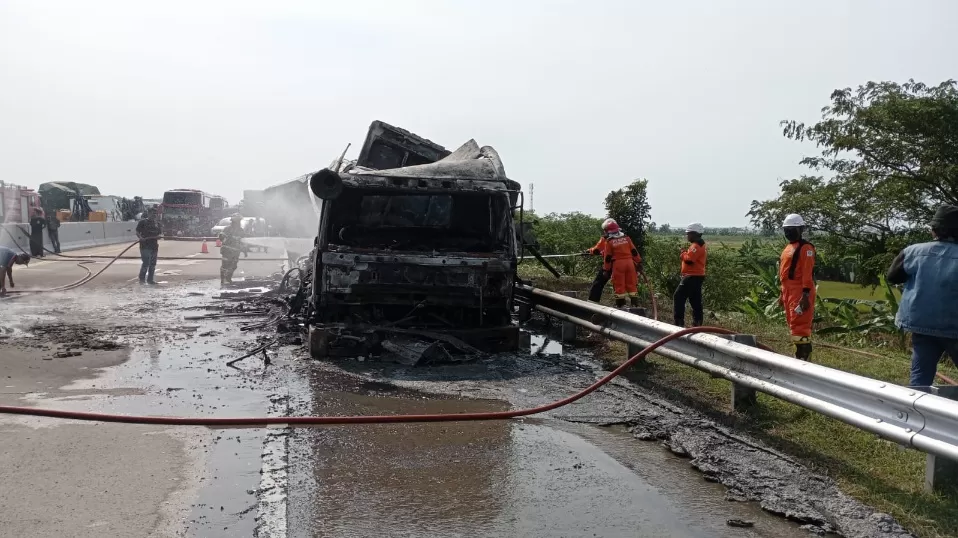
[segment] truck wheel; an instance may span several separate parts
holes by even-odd
[[[322,328],[314,327],[310,327],[309,330],[308,347],[310,355],[313,359],[325,359],[329,353],[329,344],[330,336],[328,331]]]

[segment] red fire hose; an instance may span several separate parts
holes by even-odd
[[[205,418],[201,417],[176,417],[105,414],[28,407],[0,406],[0,414],[12,414],[76,420],[138,424],[225,427],[259,427],[270,425],[304,426],[358,424],[499,420],[516,418],[546,412],[572,403],[588,395],[618,376],[635,363],[643,359],[654,350],[671,341],[686,335],[698,333],[729,334],[734,332],[718,327],[694,327],[680,330],[653,343],[636,354],[610,373],[583,390],[566,398],[541,406],[525,409],[495,412],[406,415],[329,416]]]

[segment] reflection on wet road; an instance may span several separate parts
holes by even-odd
[[[181,496],[160,496],[156,507],[176,536],[341,537],[386,536],[415,537],[488,536],[806,537],[797,526],[760,511],[754,504],[726,502],[724,487],[704,482],[702,475],[655,443],[638,441],[624,431],[563,421],[589,416],[626,417],[643,412],[626,381],[615,382],[554,416],[513,421],[337,426],[323,428],[216,430],[181,428],[149,432],[157,437],[176,434],[176,462],[159,461],[152,471]],[[19,325],[8,325],[6,331],[27,331],[33,323],[43,323],[46,345],[80,346],[84,354],[71,360],[94,358],[89,346],[105,337],[130,346],[129,360],[72,383],[25,391],[24,398],[37,405],[129,414],[205,416],[360,415],[492,411],[550,402],[594,381],[597,374],[582,355],[542,337],[530,337],[528,352],[492,357],[471,364],[420,368],[353,362],[304,361],[305,351],[296,346],[278,348],[268,369],[258,360],[245,361],[239,370],[224,367],[226,360],[251,347],[260,334],[240,331],[238,323],[227,319],[184,321],[182,317],[202,311],[219,289],[207,283],[141,292],[156,295],[148,305],[140,295],[105,293],[99,302],[80,296],[17,305]],[[731,517],[756,522],[752,529],[725,526]],[[101,425],[85,424],[76,429],[94,437]],[[132,475],[129,469],[114,469],[117,484]],[[91,521],[103,519],[99,506],[89,507]],[[65,331],[82,325],[85,331]]]
[[[556,421],[524,421],[375,425],[296,430],[291,435],[289,446],[288,536],[360,537],[367,536],[436,537],[463,536],[639,536],[656,537],[725,536],[806,536],[797,527],[761,512],[755,505],[724,502],[722,487],[706,483],[684,462],[652,444],[638,442],[626,432]],[[313,376],[314,414],[444,413],[502,410],[503,402],[444,399],[382,385],[331,378],[328,374]],[[731,517],[758,522],[753,529],[732,529],[724,523]]]

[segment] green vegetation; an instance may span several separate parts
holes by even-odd
[[[673,401],[680,401],[704,412],[719,422],[744,430],[775,448],[800,459],[813,469],[837,480],[842,490],[878,510],[890,513],[912,532],[924,538],[954,537],[958,526],[958,501],[954,496],[925,494],[923,490],[925,454],[905,449],[835,420],[762,394],[756,407],[744,415],[731,410],[729,382],[659,357],[653,357],[648,364],[635,370],[630,377],[636,382],[652,389]],[[813,357],[815,362],[831,367],[897,383],[907,383],[909,361],[902,355],[862,356],[818,346]],[[726,320],[721,324],[744,332],[758,334],[761,341],[783,353],[791,352],[783,326],[739,324]],[[602,354],[612,364],[624,360],[624,345],[616,343],[603,347]],[[953,370],[944,370],[950,376]]]
[[[819,284],[816,305],[814,363],[898,384],[907,383],[910,365],[907,338],[893,325],[901,292],[885,283],[882,276],[891,259],[907,244],[929,240],[924,224],[940,203],[958,204],[958,86],[953,80],[931,87],[911,81],[904,84],[870,82],[853,91],[849,89],[835,91],[821,121],[809,127],[795,122],[783,122],[785,137],[816,142],[821,156],[805,158],[801,163],[831,176],[806,176],[783,182],[777,199],[753,202],[749,215],[760,234],[743,229],[706,229],[705,238],[709,246],[708,276],[704,287],[707,322],[752,335],[786,355],[792,353],[780,304],[777,264],[784,242],[778,232],[785,213],[800,212],[811,226],[810,240],[817,246],[816,274]],[[728,382],[655,356],[634,372],[633,379],[672,399],[683,401],[727,424],[739,427],[835,478],[847,493],[894,516],[919,537],[958,536],[958,494],[947,496],[923,494],[924,454],[901,448],[839,422],[763,395],[757,407],[745,415],[730,410]],[[660,320],[671,319],[671,296],[679,280],[679,253],[686,245],[681,228],[650,223],[651,208],[645,195],[647,180],[639,180],[605,199],[611,214],[630,223],[627,230],[642,248],[646,271],[655,292]],[[599,235],[600,219],[573,213],[539,218],[532,227],[541,238],[542,254],[566,254],[592,247]],[[519,273],[545,289],[587,291],[599,259],[578,257],[560,264],[568,276],[559,281],[528,260]],[[612,364],[624,360],[624,345],[609,342],[602,345],[597,355]],[[957,378],[953,365],[942,363],[940,373]]]
[[[646,237],[647,229],[651,223],[650,206],[647,199],[647,180],[638,178],[625,187],[611,192],[606,197],[605,204],[609,217],[615,219],[624,233],[630,237],[640,253],[645,255]]]
[[[819,282],[817,290],[819,295],[827,298],[846,299],[869,300],[881,300],[884,296],[884,291],[880,288],[865,287],[851,283],[828,281]],[[895,290],[896,297],[900,297],[900,291]]]
[[[955,537],[958,526],[958,496],[932,495],[923,493],[925,455],[921,452],[905,449],[837,421],[760,393],[758,406],[744,415],[731,409],[729,382],[658,356],[653,356],[646,364],[636,368],[628,376],[635,382],[657,392],[669,400],[681,402],[701,411],[719,422],[745,431],[773,447],[800,459],[814,470],[836,479],[844,491],[876,509],[890,513],[916,535],[925,538]],[[908,383],[910,361],[904,350],[870,346],[860,354],[833,347],[849,345],[836,336],[817,337],[813,360],[818,364],[897,384]],[[781,353],[790,355],[792,351],[785,322],[761,320],[713,311],[706,322],[757,336],[760,341]],[[536,280],[536,285],[550,290],[586,292],[591,282],[591,276],[554,278],[533,264],[523,265],[522,275]],[[594,352],[611,367],[625,361],[625,346],[617,342],[605,341]],[[672,315],[670,295],[658,292],[659,319],[668,320]],[[958,372],[950,363],[941,365],[940,372],[952,378],[958,378]],[[611,295],[607,288],[603,304],[612,304]]]
[[[711,235],[707,233],[702,235],[711,249],[718,248],[728,248],[737,250],[743,246],[748,241],[757,237],[756,235]],[[680,234],[673,234],[651,233],[650,237],[654,239],[668,239],[675,238],[680,240],[684,240],[684,233]]]
[[[750,214],[753,224],[765,230],[777,229],[786,213],[800,213],[817,232],[816,241],[837,257],[858,259],[863,274],[859,281],[873,286],[897,252],[907,244],[928,238],[925,227],[937,207],[943,203],[958,204],[958,83],[950,80],[934,87],[911,81],[904,84],[870,82],[853,91],[849,88],[834,91],[819,123],[809,126],[793,121],[782,122],[785,136],[794,140],[814,142],[821,150],[820,156],[804,158],[801,162],[815,172],[828,172],[831,176],[807,175],[780,183],[781,193],[777,199],[753,202]]]

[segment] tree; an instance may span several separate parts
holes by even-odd
[[[906,83],[870,82],[853,91],[849,88],[832,92],[830,105],[822,109],[822,120],[811,126],[793,121],[781,121],[784,136],[797,141],[814,141],[821,150],[820,156],[805,157],[800,163],[821,174],[807,175],[782,182],[780,195],[774,200],[753,201],[749,215],[756,226],[765,231],[778,230],[786,213],[799,213],[818,234],[816,241],[825,244],[833,257],[854,256],[862,262],[863,283],[877,284],[877,278],[900,248],[920,235],[937,206],[943,203],[958,204],[958,86],[952,79],[933,87],[911,80]]]
[[[605,204],[609,217],[615,219],[624,232],[630,237],[640,253],[644,255],[646,231],[647,227],[650,222],[650,206],[647,200],[647,179],[637,179],[624,188],[610,192],[606,197]]]
[[[533,229],[541,253],[546,255],[555,254],[568,254],[579,253],[593,246],[601,235],[601,224],[603,219],[577,212],[563,214],[551,213],[541,217],[535,217]],[[574,257],[554,259],[550,261],[566,274],[574,275],[588,267],[594,270],[597,257],[588,259],[576,256]]]

